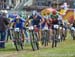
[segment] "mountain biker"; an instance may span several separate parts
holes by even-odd
[[[39,14],[38,16],[38,13],[33,11],[31,17],[30,15],[29,19],[32,19],[32,25],[34,26],[35,25],[39,28],[40,28],[39,24],[40,26],[40,22],[42,18]]]
[[[47,24],[47,17],[45,16],[43,17],[44,21],[41,25],[41,29],[45,29],[44,28]]]
[[[58,18],[59,16],[56,10],[53,10],[49,17],[50,17],[50,21],[52,25],[52,31],[54,35],[53,34],[52,43],[52,49],[55,45],[56,48],[57,44],[57,37],[53,36],[57,34],[58,34],[58,30],[59,24]],[[56,32],[55,33],[55,31],[56,31]]]
[[[44,20],[41,25],[42,29],[42,39],[41,37],[42,45],[43,45],[47,46],[48,44],[51,32],[49,29],[50,29],[50,25],[52,25],[47,21],[49,21],[48,16],[44,16],[43,18]]]
[[[52,14],[50,14],[50,18],[52,21],[53,26],[54,24],[58,24],[58,19],[59,15],[58,15],[56,10],[52,11]]]
[[[31,16],[27,19],[27,21],[31,20],[29,25],[32,26],[33,26],[34,30],[33,32],[35,32],[34,36],[35,35],[36,35],[36,39],[37,39],[35,43],[38,43],[36,45],[38,50],[39,48],[39,44],[38,40],[40,40],[40,30],[39,32],[40,26],[40,22],[42,21],[42,17],[35,11],[33,11]],[[35,40],[34,38],[33,40]]]
[[[36,27],[36,31],[38,31],[38,36],[40,39],[41,35],[40,37],[40,31],[37,30],[41,28],[40,23],[41,21],[42,23],[42,18],[40,14],[39,14],[35,11],[33,11],[31,16],[26,20],[29,21],[27,20],[32,20],[31,23],[33,24],[30,24],[34,27]]]
[[[22,39],[24,43],[24,26],[25,20],[18,15],[17,15],[15,19],[10,22],[13,23],[13,28],[19,28],[22,32]]]

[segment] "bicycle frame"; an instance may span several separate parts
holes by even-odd
[[[29,30],[30,34],[30,40],[33,51],[36,51],[34,50],[39,49],[38,39],[37,32],[36,32],[33,30]]]
[[[52,44],[52,48],[57,47],[58,37],[59,33],[58,32],[58,28],[54,28],[53,31],[53,35]]]
[[[16,32],[13,28],[13,34],[14,38],[13,36],[13,41],[17,51],[20,51],[18,50],[23,49],[23,45],[22,38],[22,34],[21,30],[17,31]]]

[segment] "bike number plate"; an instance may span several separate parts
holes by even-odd
[[[48,27],[44,27],[44,30],[48,30]]]
[[[15,33],[16,32],[19,32],[21,30],[18,28],[14,28]]]
[[[59,28],[62,29],[62,27]]]
[[[30,25],[29,30],[33,30],[34,29],[32,25],[31,27]]]
[[[73,27],[70,29],[75,31],[75,28]]]
[[[62,29],[65,30],[65,28]]]
[[[57,29],[59,28],[59,25],[54,25],[54,28]]]

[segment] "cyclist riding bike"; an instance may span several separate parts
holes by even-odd
[[[58,24],[58,18],[59,16],[55,10],[51,13],[53,14],[50,14],[50,20],[52,20],[52,24],[55,25],[53,24]]]
[[[36,31],[37,30],[41,28],[40,25],[41,20],[42,22],[42,17],[35,11],[33,11],[31,16],[27,19],[27,21],[32,20],[31,23],[33,24],[30,24],[34,27],[36,27]],[[38,31],[39,34],[38,35],[40,38],[40,32]]]
[[[49,25],[50,25],[52,30],[54,30],[54,28],[55,30],[54,25],[59,25],[59,19],[58,21],[59,16],[56,10],[52,11],[52,12],[49,16]]]
[[[12,24],[13,28],[19,28],[21,30],[22,34],[22,39],[24,43],[24,25],[25,21],[26,20],[22,19],[18,14],[15,19],[11,21],[11,25],[12,23],[13,25]]]
[[[44,16],[44,18],[43,16],[44,20],[41,25],[42,33],[41,42],[42,40],[42,45],[47,46],[48,46],[48,45],[50,38],[49,40],[50,36],[50,29],[49,31],[50,26],[48,22],[49,20],[48,21],[48,16]]]
[[[30,20],[29,24],[30,30],[29,28],[30,36],[30,40],[33,51],[37,49],[39,49],[39,42],[38,42],[40,35],[39,31],[41,19],[42,19],[40,15],[36,14],[38,13],[33,11],[32,15],[26,20],[29,21]],[[31,29],[32,28],[34,29]]]
[[[49,24],[48,20],[49,22],[48,16],[44,16],[43,19],[44,19],[42,23],[41,24],[41,28],[44,29],[46,27],[48,27],[49,30]]]
[[[40,22],[42,18],[41,16],[37,14],[38,13],[33,11],[32,15],[27,19],[32,20],[32,25],[35,26],[35,25],[39,28],[40,28],[39,24],[40,26]]]
[[[53,37],[52,40],[52,48],[57,46],[58,36],[57,38],[58,34],[59,23],[58,19],[59,15],[58,15],[56,10],[55,9],[52,13],[51,15],[50,13],[50,21],[52,24]]]

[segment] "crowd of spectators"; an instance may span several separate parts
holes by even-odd
[[[8,5],[5,1],[0,1],[0,9],[10,9],[14,6],[11,5]]]

